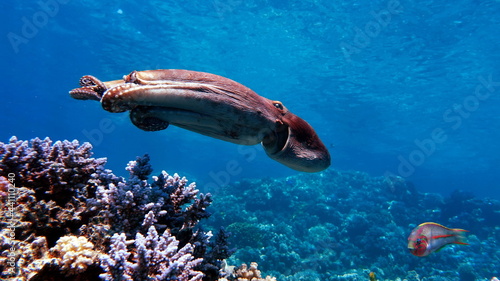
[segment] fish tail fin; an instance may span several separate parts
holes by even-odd
[[[454,235],[456,237],[456,241],[452,243],[457,244],[464,245],[468,245],[466,235],[465,237],[464,232],[468,232],[467,230],[461,229],[453,229]]]

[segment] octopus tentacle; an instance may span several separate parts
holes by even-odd
[[[72,97],[79,100],[93,100],[100,101],[100,97],[92,88],[82,87],[80,88],[74,89],[70,91],[70,93],[71,97]]]
[[[130,118],[132,123],[137,127],[145,131],[157,131],[166,129],[169,125],[169,123],[165,121],[154,116],[149,116],[148,114],[152,109],[152,107],[138,106],[131,110],[130,111]]]
[[[70,91],[70,94],[73,98],[83,100],[95,100],[100,101],[103,95],[107,88],[103,82],[93,76],[89,75],[86,75],[80,78],[79,83],[81,87]]]

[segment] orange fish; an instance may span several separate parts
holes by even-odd
[[[461,229],[451,229],[436,223],[431,222],[427,222],[421,224],[414,229],[412,231],[408,239],[408,248],[413,255],[421,257],[426,256],[435,251],[438,251],[448,244],[457,244],[468,245],[465,241],[465,237],[462,232],[467,232],[467,230]]]

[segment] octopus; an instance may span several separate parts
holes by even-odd
[[[129,112],[131,122],[137,127],[146,131],[156,131],[163,130],[172,125],[218,139],[241,145],[255,145],[261,143],[267,155],[271,158],[295,170],[306,172],[317,172],[329,168],[331,155],[312,127],[305,121],[288,110],[280,101],[270,100],[259,95],[247,87],[230,79],[217,75],[203,72],[175,69],[162,69],[160,70],[134,71],[119,80],[104,82],[90,75],[83,76],[80,80],[80,87],[69,91],[71,97],[81,100],[92,100],[99,101],[105,110],[114,113]]]

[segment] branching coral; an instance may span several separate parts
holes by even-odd
[[[48,138],[43,140],[36,138],[30,142],[18,140],[13,136],[8,144],[1,143],[0,148],[0,175],[6,176],[9,173],[14,173],[16,177],[16,185],[29,188],[35,191],[38,200],[44,200],[49,199],[55,202],[59,206],[63,206],[70,201],[73,196],[81,198],[90,194],[80,193],[75,193],[75,191],[87,191],[92,194],[92,190],[85,190],[88,181],[93,173],[102,168],[106,161],[105,158],[94,159],[90,157],[92,146],[88,143],[81,144],[76,140],[70,142],[66,140],[53,142]]]
[[[112,227],[112,232],[124,232],[128,237],[132,237],[138,231],[146,231],[152,223],[151,216],[155,216],[157,225],[163,228],[169,228],[176,235],[182,230],[193,228],[202,219],[210,216],[206,209],[212,201],[210,194],[201,194],[198,199],[198,191],[194,183],[187,184],[187,179],[176,174],[172,176],[164,171],[158,176],[154,176],[151,186],[146,180],[151,170],[149,164],[149,156],[138,157],[136,161],[129,162],[127,169],[130,173],[130,177],[126,182],[122,180],[114,180],[110,182],[106,176],[97,178],[94,182],[97,186],[97,195],[95,199],[89,199],[88,203],[92,210],[98,210],[96,219],[101,220]]]
[[[109,255],[102,255],[100,259],[106,273],[100,275],[105,280],[171,280],[190,281],[201,280],[204,275],[202,272],[196,271],[193,268],[203,262],[201,258],[195,259],[192,254],[194,246],[188,243],[180,249],[178,249],[179,241],[166,230],[160,237],[153,225],[151,226],[146,237],[138,232],[134,243],[136,251],[132,255],[127,249],[127,242],[124,234],[119,235],[115,234],[112,239],[111,250]]]
[[[148,279],[173,280],[217,280],[222,261],[232,253],[226,246],[227,235],[221,231],[214,242],[210,242],[211,232],[204,232],[198,226],[198,222],[210,215],[206,209],[212,201],[210,194],[199,194],[195,184],[176,174],[172,176],[163,172],[148,183],[149,176],[152,171],[147,155],[129,163],[127,167],[130,175],[128,180],[116,176],[109,170],[104,169],[105,158],[91,159],[91,144],[79,145],[78,141],[60,141],[53,143],[50,139],[26,141],[20,141],[13,136],[8,144],[0,143],[0,198],[3,214],[11,214],[12,221],[0,221],[1,230],[0,235],[0,268],[3,278],[16,277],[20,280],[49,278],[89,280],[97,280],[99,275],[105,280],[144,280]],[[15,180],[16,188],[11,184],[10,179]],[[158,235],[157,229],[162,231],[163,235]]]
[[[9,174],[14,176],[17,196],[16,213],[22,223],[15,231],[17,239],[24,240],[32,234],[45,236],[50,247],[63,235],[77,231],[80,226],[86,223],[91,213],[86,212],[86,198],[94,196],[95,187],[88,184],[92,174],[101,169],[106,161],[104,158],[95,159],[91,157],[91,145],[87,143],[80,146],[78,141],[58,141],[54,143],[48,138],[41,140],[37,138],[32,140],[31,147],[27,141],[20,141],[13,136],[8,144],[0,143],[0,176],[6,178]],[[6,201],[6,197],[1,197]]]

